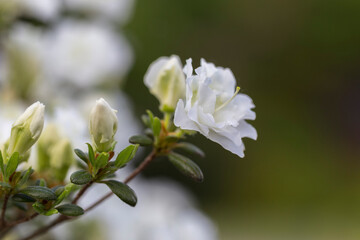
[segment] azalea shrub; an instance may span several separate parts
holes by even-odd
[[[45,225],[21,239],[33,239],[47,232],[59,224],[78,218],[90,211],[115,194],[124,204],[135,207],[137,203],[136,189],[129,188],[128,183],[137,176],[158,157],[164,158],[183,174],[197,182],[204,181],[204,175],[200,167],[191,158],[192,154],[205,157],[205,153],[198,147],[187,141],[187,137],[198,133],[219,144],[225,149],[243,158],[245,149],[243,138],[257,139],[257,131],[246,120],[255,120],[254,104],[250,97],[241,93],[231,69],[219,67],[202,59],[199,67],[193,70],[192,60],[188,59],[183,67],[179,56],[160,57],[150,65],[144,77],[144,83],[158,100],[161,116],[157,116],[149,109],[141,117],[144,127],[143,134],[133,136],[129,138],[129,145],[120,151],[116,151],[118,123],[117,110],[121,113],[122,109],[115,109],[103,98],[98,99],[89,114],[89,131],[91,139],[74,149],[69,140],[59,135],[56,126],[50,124],[44,127],[45,104],[37,102],[28,107],[25,111],[13,124],[7,141],[1,146],[0,157],[0,193],[2,204],[0,224],[0,235],[3,237],[21,227],[23,223],[31,221],[41,216],[49,217],[57,214]],[[94,200],[90,206],[80,206],[78,202],[93,185],[105,185],[110,192]],[[150,152],[128,176],[120,176],[125,180],[119,181],[114,178],[120,169],[126,168],[133,159],[139,156],[138,151],[140,147],[149,148]],[[36,166],[32,166],[28,161],[35,147]],[[69,172],[72,166],[76,166],[77,170]],[[72,156],[76,153],[76,159]]]

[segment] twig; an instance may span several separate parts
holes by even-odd
[[[11,228],[17,226],[17,225],[31,220],[39,215],[38,213],[35,213],[29,216],[18,220],[14,222],[7,225],[6,228]]]
[[[1,221],[0,225],[1,227],[2,228],[6,226],[5,216],[5,212],[6,212],[7,205],[9,198],[10,195],[8,194],[6,194],[4,198],[3,207],[2,205]]]
[[[46,233],[47,232],[52,228],[59,224],[72,218],[67,217],[63,215],[62,215],[58,217],[58,218],[48,225],[39,229],[30,235],[26,237],[21,239],[22,240],[29,240]],[[157,154],[156,150],[153,150],[141,164],[124,180],[124,184],[129,182],[134,178],[141,172],[142,172],[149,163],[154,160]],[[91,210],[110,197],[114,193],[110,192],[94,203],[85,210],[85,212],[87,212]],[[88,187],[87,185],[83,187],[83,188],[78,194],[73,201],[73,203],[76,203],[77,201],[82,195],[86,190],[93,183],[88,183],[90,184]]]

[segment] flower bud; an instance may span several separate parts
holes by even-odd
[[[144,80],[145,85],[147,86],[152,94],[157,97],[161,104],[160,109],[163,111],[174,111],[174,110],[179,99],[185,98],[185,78],[184,74],[182,70],[182,65],[180,60],[178,56],[174,55],[170,57],[162,57],[153,62],[149,67],[145,75]]]
[[[102,98],[97,100],[95,105],[91,111],[90,116],[90,125],[89,127],[92,138],[93,144],[96,149],[96,151],[101,152],[107,152],[111,151],[115,142],[114,140],[114,136],[117,130],[117,124],[118,120],[116,114],[117,111],[111,108],[109,104]]]
[[[72,147],[70,142],[66,139],[62,139],[56,143],[50,150],[49,152],[50,158],[50,168],[54,178],[58,181],[63,182],[65,178],[70,167],[74,160],[74,156]]]
[[[38,141],[37,148],[37,171],[42,172],[48,170],[50,166],[50,150],[56,143],[60,141],[61,137],[58,130],[57,126],[54,124],[47,124],[47,125]]]
[[[45,106],[39,102],[36,102],[26,109],[24,113],[18,118],[12,126],[10,140],[9,138],[8,155],[11,156],[14,152],[18,152],[22,157],[40,137],[43,128],[44,122],[44,112]]]

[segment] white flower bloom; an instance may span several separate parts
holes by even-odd
[[[201,61],[201,66],[195,70],[196,75],[192,75],[193,71],[191,58],[189,59],[183,71],[187,74],[186,85],[186,101],[179,100],[175,111],[174,124],[182,129],[198,131],[211,140],[218,143],[224,148],[243,158],[245,149],[242,138],[246,137],[256,139],[258,134],[254,128],[244,120],[253,120],[257,117],[251,109],[255,107],[250,97],[244,94],[238,94],[239,88],[234,92],[236,84],[235,78],[230,69],[218,67],[211,63],[207,63],[203,58]]]
[[[28,0],[15,0],[15,1],[18,5],[20,11],[25,13],[26,14],[41,20],[47,21],[53,19],[58,16],[61,6],[61,4],[59,0]]]
[[[111,108],[109,104],[105,100],[101,98],[101,99],[97,100],[95,105],[92,110],[90,114],[90,122],[89,127],[93,142],[98,152],[106,152],[110,151],[110,150],[113,145],[114,141],[114,137],[117,130],[118,120],[116,114],[117,111]]]
[[[178,56],[174,55],[170,57],[161,57],[152,63],[149,67],[145,75],[144,80],[145,85],[147,86],[152,94],[157,97],[161,104],[161,109],[175,109],[177,103],[179,99],[185,97],[185,77],[182,71],[182,65],[180,60]]]
[[[116,197],[109,198],[106,203],[101,205],[79,220],[85,223],[91,221],[95,221],[99,223],[99,227],[103,230],[96,239],[116,239],[120,238],[135,240],[207,240],[218,240],[217,227],[208,216],[197,207],[196,201],[186,188],[171,180],[162,178],[154,179],[146,179],[139,176],[131,182],[131,186],[136,192],[138,199],[143,199],[143,201],[138,201],[137,206],[133,208],[124,204]],[[108,189],[98,185],[88,191],[88,197],[80,200],[80,204],[87,206],[91,204],[93,199],[107,193]],[[72,233],[65,225],[54,231],[58,234],[63,237],[66,232],[70,237]],[[128,169],[123,169],[122,175],[126,175],[130,173]],[[116,180],[123,180],[119,176]]]
[[[106,18],[117,21],[123,23],[127,21],[131,15],[135,0],[100,0],[102,1],[96,0],[65,0],[65,6],[69,9],[76,11],[99,15],[97,16],[101,18]]]
[[[44,114],[45,106],[39,102],[36,102],[26,109],[24,113],[18,118],[12,126],[10,140],[9,139],[8,156],[15,152],[17,152],[21,155],[25,154],[31,147],[39,138],[43,128],[44,124]]]
[[[44,55],[46,47],[44,33],[39,29],[28,24],[16,24],[10,31],[7,38],[4,39],[4,48],[2,53],[1,51],[0,74],[1,82],[3,82],[4,86],[10,85],[12,89],[11,90],[17,93],[33,93],[33,85],[38,83],[43,78],[44,68]]]
[[[49,51],[47,56],[48,62],[49,78],[61,82],[70,84],[72,86],[83,88],[90,88],[101,84],[105,82],[109,84],[114,82],[114,86],[118,81],[109,81],[124,77],[131,65],[133,56],[131,49],[128,43],[122,36],[118,34],[108,25],[94,22],[88,23],[72,21],[68,20],[61,23],[50,33],[48,47]]]

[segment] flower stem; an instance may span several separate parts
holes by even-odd
[[[44,234],[57,225],[63,222],[75,218],[66,217],[68,216],[61,215],[56,219],[48,225],[37,230],[32,234],[26,237],[21,239],[22,240],[29,240]],[[153,150],[139,166],[124,180],[124,184],[129,182],[145,169],[147,165],[155,159],[157,155],[157,151]],[[91,210],[113,195],[113,194],[114,193],[110,192],[109,193],[105,195],[86,209],[85,212],[87,212]],[[72,203],[77,202],[77,201],[90,186],[93,183],[88,183],[90,184],[89,186],[85,185],[75,198]]]

